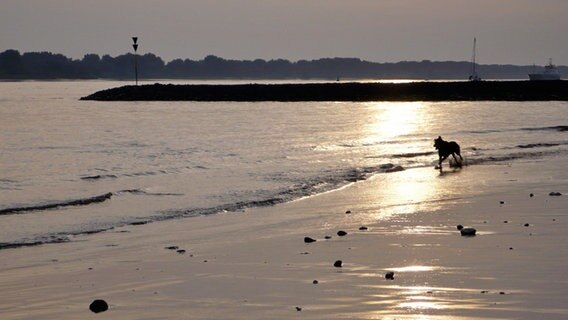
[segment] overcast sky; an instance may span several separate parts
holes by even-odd
[[[168,61],[178,57],[196,60],[212,54],[229,59],[271,59],[282,58],[292,60],[332,57],[354,57],[377,62],[390,62],[406,60],[471,60],[473,40],[477,36],[477,57],[480,64],[545,64],[551,57],[556,64],[568,65],[568,0],[0,0],[0,51],[17,48],[20,52],[37,51],[50,51],[78,59],[87,53],[119,55],[131,50],[131,36],[139,36],[140,53],[152,52]]]

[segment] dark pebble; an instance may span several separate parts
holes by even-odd
[[[559,192],[551,192],[550,191],[549,196],[560,196],[563,195]]]
[[[505,204],[505,202],[504,201],[500,201],[500,204]]]
[[[296,311],[302,311],[302,308],[300,307],[295,307],[296,309]]]
[[[108,305],[106,301],[100,299],[96,299],[98,300],[94,300],[89,306],[89,309],[94,313],[98,313],[103,312],[108,310]]]
[[[312,284],[313,282],[313,284],[317,284],[320,282],[317,280],[313,280]]]
[[[529,227],[531,225],[529,223],[525,223],[524,225],[525,227]]]
[[[514,250],[514,248],[512,247],[510,247],[509,250]]]
[[[486,290],[481,291],[482,294],[488,293],[488,291]]]
[[[180,254],[185,254],[186,252],[186,250],[182,249],[176,250],[176,252]]]
[[[390,271],[385,274],[385,279],[390,280],[394,280],[394,272]]]
[[[351,214],[351,210],[348,210],[344,213],[347,214]]]
[[[305,243],[311,243],[316,242],[316,240],[310,237],[305,237],[304,240]]]
[[[506,221],[505,219],[504,223],[508,223],[507,219]]]
[[[501,295],[505,295],[505,292],[502,291],[498,293]]]
[[[323,238],[328,240],[332,238],[331,236],[326,236]]]
[[[530,197],[534,197],[534,194],[532,193],[529,194]]]
[[[463,225],[459,224],[458,226],[457,224],[457,230],[461,230],[460,231],[464,228]]]
[[[347,235],[347,232],[341,230],[337,232],[337,235],[341,237]]]
[[[368,230],[368,227],[364,226],[362,226],[358,229],[362,231]]]
[[[474,228],[464,228],[460,230],[461,235],[464,236],[471,237],[476,235],[476,229]]]
[[[339,268],[343,267],[342,266],[342,260],[337,260],[336,262],[335,260],[334,267]]]
[[[177,246],[167,246],[169,247],[165,247],[165,249],[172,250],[176,250],[180,248]]]

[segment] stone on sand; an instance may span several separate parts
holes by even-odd
[[[461,236],[471,237],[476,235],[476,230],[477,229],[468,227],[469,228],[464,228],[460,230]]]
[[[96,299],[90,304],[89,309],[94,313],[98,313],[103,312],[108,310],[108,305],[106,301],[101,299]]]
[[[390,280],[394,280],[394,272],[392,271],[390,271],[385,274],[385,279]]]
[[[304,242],[307,243],[311,243],[316,242],[316,240],[310,237],[304,237]]]
[[[335,260],[334,267],[339,268],[343,267],[342,266],[342,260],[337,260],[336,262]]]
[[[347,235],[347,232],[341,230],[337,232],[337,235],[341,237]]]

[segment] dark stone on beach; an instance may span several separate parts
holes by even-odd
[[[347,214],[351,214],[351,210],[348,210],[344,213]]]
[[[332,238],[331,236],[325,236],[324,239],[328,240]]]
[[[561,196],[563,195],[559,192],[551,192],[550,191],[549,196]]]
[[[504,223],[508,223],[507,219],[506,221],[505,219]]]
[[[464,226],[460,224],[458,225],[457,226],[457,230],[461,231],[464,227],[462,227]]]
[[[129,224],[134,225],[144,225],[150,222],[148,221],[139,221],[135,222],[132,222]]]
[[[347,232],[341,230],[337,232],[337,235],[341,237],[347,235]]]
[[[339,268],[343,267],[342,266],[342,260],[337,260],[336,262],[335,260],[334,267]]]
[[[299,311],[297,312],[302,311],[302,307],[297,307],[299,306],[295,307],[296,311]]]
[[[304,237],[304,242],[307,243],[312,243],[318,241],[310,237]]]
[[[391,173],[395,172],[404,171],[405,169],[401,166],[396,166],[392,168],[390,168],[385,170],[386,173]]]
[[[100,299],[96,299],[98,300],[95,300],[90,304],[89,309],[94,313],[98,313],[103,312],[108,310],[108,305],[106,301]]]
[[[505,202],[504,201],[500,201],[500,204],[505,204]]]
[[[525,223],[524,225],[525,227],[529,227],[531,225],[529,223]]]
[[[186,252],[186,250],[182,249],[176,250],[176,252],[180,254],[185,254]]]
[[[317,284],[320,282],[317,280],[313,280],[312,284],[313,282],[313,284]]]
[[[480,292],[483,294],[487,293],[490,291],[484,290]]]
[[[165,247],[165,249],[170,250],[176,250],[180,248],[177,246],[167,246],[169,247]]]
[[[506,293],[502,291],[498,293],[501,295],[505,295]]]
[[[534,197],[534,194],[532,193],[529,194],[530,197]]]
[[[394,272],[392,271],[390,271],[385,274],[385,279],[390,280],[394,280]]]
[[[474,228],[464,228],[460,230],[461,235],[464,236],[471,237],[476,235],[476,229]]]
[[[358,229],[362,231],[368,230],[368,227],[364,226],[362,226]]]
[[[510,247],[509,250],[514,250],[514,248],[512,247]]]

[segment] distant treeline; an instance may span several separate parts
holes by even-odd
[[[253,60],[227,60],[216,56],[210,55],[201,60],[176,59],[166,63],[159,57],[151,53],[137,56],[139,75],[140,79],[273,79],[394,79],[467,79],[471,69],[471,62],[437,62],[425,60],[419,62],[405,61],[394,63],[380,63],[365,61],[355,58],[325,58],[314,60],[301,60],[294,62],[282,59],[268,60],[259,59]],[[80,60],[49,52],[29,52],[21,54],[18,50],[6,50],[0,54],[0,79],[130,79],[134,77],[134,55],[130,53],[113,57],[107,55],[87,54]],[[528,79],[527,74],[534,70],[534,66],[496,65],[480,65],[476,68],[483,79]],[[561,67],[559,72],[568,76],[568,67]],[[535,71],[542,70],[540,66]]]

